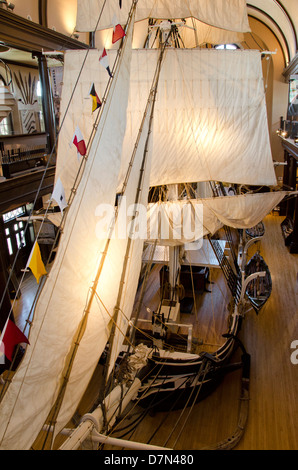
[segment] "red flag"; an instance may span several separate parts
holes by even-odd
[[[80,155],[85,156],[86,154],[86,147],[85,142],[83,138],[82,134],[79,128],[80,127],[77,127],[73,138],[73,143],[77,148],[77,149],[80,154]]]
[[[119,23],[116,17],[114,16],[112,20],[113,26],[113,31],[112,42],[113,44],[124,37],[125,36],[125,32],[121,25]]]
[[[9,319],[8,319],[2,341],[5,347],[4,352],[5,355],[11,362],[13,358],[13,353],[15,346],[21,343],[25,343],[30,344],[27,338],[15,324]]]

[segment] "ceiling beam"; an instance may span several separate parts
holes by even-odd
[[[45,51],[75,49],[87,49],[88,45],[38,24],[14,14],[8,10],[0,9],[0,40],[11,47],[23,50],[40,52]]]

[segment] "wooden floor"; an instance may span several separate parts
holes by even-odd
[[[265,220],[265,226],[266,232],[261,244],[261,252],[269,267],[272,276],[273,290],[270,298],[258,316],[252,314],[247,316],[241,337],[248,351],[251,355],[251,396],[249,420],[246,432],[238,447],[240,449],[248,449],[269,450],[273,449],[292,450],[298,450],[298,365],[291,364],[291,343],[298,338],[298,255],[290,254],[283,242],[280,228],[280,224],[283,218],[275,216],[268,216]]]
[[[269,214],[264,221],[266,231],[260,246],[260,251],[268,265],[272,276],[273,290],[270,298],[257,317],[253,309],[247,313],[240,336],[251,358],[251,373],[249,415],[245,433],[236,450],[298,450],[298,365],[291,364],[291,343],[298,338],[298,255],[290,254],[283,240],[280,227],[283,217]],[[233,433],[238,421],[241,371],[228,374],[216,391],[206,399],[195,406],[183,432],[175,444],[176,439],[185,419],[180,419],[180,411],[172,412],[170,416],[164,413],[149,415],[131,438],[145,442],[151,437],[150,444],[156,444],[154,432],[162,421],[165,425],[158,435],[158,443],[179,450],[195,450],[207,447],[228,437]],[[199,323],[203,326],[194,334],[212,346],[218,344],[219,336],[214,335],[218,328],[216,324],[216,312],[225,309],[229,300],[218,271],[214,269],[211,273],[211,280],[220,281],[213,285],[213,293],[206,293],[197,300],[199,309]],[[30,308],[30,298],[33,294],[31,288],[32,283],[29,278],[22,291],[22,296],[15,309],[17,313],[17,323],[21,326]],[[206,321],[204,312],[209,312],[209,330],[212,334],[207,337],[207,330],[202,329]],[[167,442],[167,436],[178,421],[178,428]],[[220,328],[224,333],[227,325],[223,323]],[[253,254],[255,247],[248,254]],[[145,298],[144,305],[149,300]],[[183,321],[188,321],[185,315]]]

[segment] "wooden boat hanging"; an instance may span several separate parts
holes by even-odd
[[[247,284],[246,293],[253,307],[257,314],[258,314],[260,310],[267,301],[270,296],[272,289],[272,282],[270,272],[268,266],[259,252],[256,252],[254,256],[249,261],[245,268],[245,273],[246,277],[257,272],[264,272],[267,274],[262,277],[257,277]]]
[[[265,232],[265,228],[263,222],[261,221],[256,225],[248,229],[246,229],[246,233],[249,237],[253,238],[257,237],[261,237],[263,236]]]

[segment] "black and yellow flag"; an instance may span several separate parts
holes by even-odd
[[[89,93],[92,98],[92,112],[93,112],[100,107],[102,103],[101,102],[95,90],[95,88],[94,83],[93,83],[90,90],[90,93]]]

